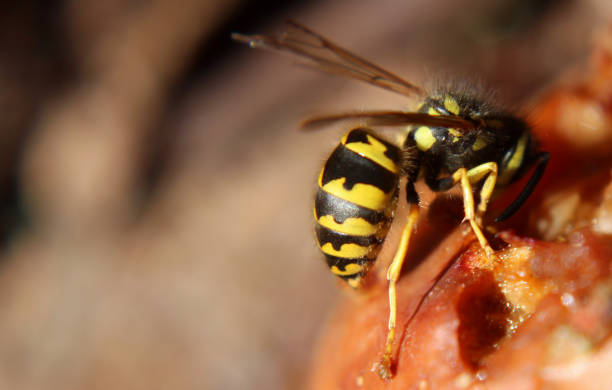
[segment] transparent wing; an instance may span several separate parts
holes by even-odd
[[[352,112],[328,115],[311,118],[303,122],[302,126],[304,130],[311,130],[330,125],[338,121],[353,120],[359,119],[365,121],[368,125],[389,126],[422,125],[436,127],[444,127],[465,130],[470,130],[478,128],[479,124],[456,116],[438,115],[430,115],[425,113],[392,111],[365,111],[363,112]]]
[[[425,94],[423,90],[388,71],[344,49],[311,30],[289,19],[286,23],[286,29],[280,33],[267,35],[246,35],[235,33],[231,35],[233,39],[247,44],[251,47],[291,53],[299,59],[298,63],[307,67],[317,70],[363,81],[388,90],[408,96]]]

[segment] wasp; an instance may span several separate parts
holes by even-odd
[[[422,179],[430,189],[436,192],[446,191],[459,184],[462,191],[465,218],[490,262],[495,259],[495,254],[483,233],[483,218],[494,191],[502,189],[523,176],[534,165],[533,173],[520,193],[494,221],[499,222],[508,218],[518,210],[531,194],[542,176],[549,160],[549,153],[541,151],[526,122],[514,115],[494,106],[484,99],[464,91],[442,90],[429,94],[423,89],[352,53],[313,31],[293,21],[287,21],[285,30],[278,34],[252,35],[233,34],[232,38],[252,47],[290,53],[303,65],[321,71],[359,80],[407,96],[420,98],[420,103],[414,112],[390,111],[351,112],[324,116],[308,120],[304,124],[304,128],[316,127],[339,121],[359,119],[371,126],[394,126],[407,128],[403,140],[396,144],[384,140],[369,127],[360,127],[350,130],[331,154],[320,173],[314,207],[316,239],[331,271],[356,289],[361,285],[362,279],[375,260],[388,232],[397,204],[401,177],[405,178],[406,196],[409,210],[395,255],[387,269],[389,304],[388,331],[382,357],[374,368],[383,379],[391,379],[392,352],[397,318],[396,285],[419,214],[419,197],[414,183]],[[478,196],[478,204],[475,203],[475,190]]]

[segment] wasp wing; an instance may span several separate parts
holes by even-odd
[[[286,24],[286,29],[280,33],[267,35],[246,35],[235,33],[231,35],[233,39],[247,44],[251,47],[291,53],[299,59],[298,63],[307,67],[320,71],[360,80],[385,89],[408,96],[425,94],[423,90],[375,64],[368,61],[350,52],[304,26],[290,20]]]
[[[387,126],[421,125],[425,126],[453,128],[463,130],[470,130],[478,128],[478,124],[473,122],[456,116],[442,115],[432,115],[424,113],[412,112],[390,111],[366,111],[362,112],[352,112],[328,115],[311,118],[302,123],[303,130],[311,130],[330,125],[336,122],[348,120],[362,120],[370,125]]]

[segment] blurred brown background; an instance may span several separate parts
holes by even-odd
[[[251,50],[229,40],[230,32],[258,33],[276,31],[285,18],[293,18],[420,85],[438,74],[477,77],[498,89],[502,100],[519,108],[561,73],[584,61],[598,27],[610,21],[612,7],[606,0],[554,1],[417,0],[294,2],[184,1],[24,1],[0,5],[0,227],[3,256],[0,265],[0,389],[255,389],[298,388],[305,381],[316,336],[340,291],[316,250],[311,231],[311,204],[315,177],[326,156],[345,128],[306,134],[297,132],[299,121],[311,114],[365,108],[405,109],[410,101],[384,91],[293,67],[286,58]]]

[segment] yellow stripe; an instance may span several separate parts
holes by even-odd
[[[460,108],[456,100],[452,97],[447,95],[444,100],[444,106],[446,110],[450,113],[457,115],[460,113]]]
[[[475,151],[477,151],[483,148],[488,144],[486,140],[482,137],[478,136],[472,146],[472,150]]]
[[[318,223],[322,226],[336,232],[357,236],[366,236],[375,235],[380,230],[382,223],[377,224],[375,225],[362,218],[348,218],[342,223],[337,223],[331,215],[325,215],[318,218]],[[316,218],[316,211],[315,213],[315,220]]]
[[[432,145],[436,142],[436,140],[432,133],[430,127],[423,126],[418,128],[414,134],[414,138],[418,148],[422,151],[426,151],[430,149]]]
[[[349,285],[353,288],[356,289],[360,287],[361,285],[361,281],[362,277],[360,276],[358,277],[356,277],[346,280]]]
[[[331,243],[327,242],[319,248],[326,254],[342,258],[347,258],[349,259],[366,257],[370,253],[371,249],[370,247],[364,247],[353,243],[349,243],[343,244],[339,250],[334,249]]]
[[[458,138],[463,136],[463,133],[455,129],[449,128],[448,130],[449,134],[450,134],[455,137],[459,137]]]
[[[376,186],[360,183],[356,183],[351,190],[345,190],[344,185],[346,178],[341,178],[330,181],[323,186],[321,176],[319,177],[319,186],[325,191],[335,196],[348,201],[357,205],[363,207],[376,211],[382,211],[386,209],[390,202],[393,193],[386,194]]]
[[[342,271],[336,266],[335,265],[331,267],[331,272],[335,274],[336,275],[344,276],[356,274],[364,270],[364,266],[360,265],[356,263],[350,263],[345,266],[345,271]]]
[[[438,116],[440,115],[440,112],[435,109],[434,107],[430,107],[428,110],[428,113],[429,115]]]
[[[508,162],[502,169],[500,177],[498,181],[501,184],[507,184],[520,166],[523,159],[525,155],[525,151],[528,139],[528,133],[524,132],[517,144],[517,146],[513,154]]]
[[[346,148],[374,162],[388,170],[394,173],[398,173],[399,170],[394,161],[389,158],[384,154],[387,150],[386,146],[375,138],[369,135],[367,137],[369,143],[357,142],[346,143],[347,134],[343,137],[342,142]]]

